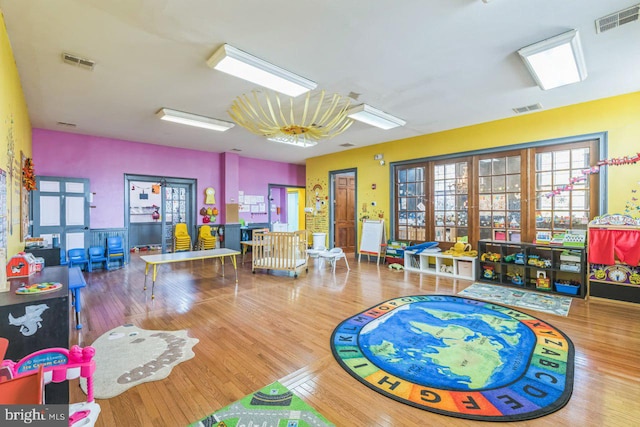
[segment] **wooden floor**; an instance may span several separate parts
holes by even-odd
[[[185,426],[276,380],[287,386],[337,426],[487,426],[495,423],[477,422],[438,415],[394,401],[369,389],[345,372],[332,357],[329,341],[334,328],[344,319],[385,300],[400,296],[423,294],[456,294],[472,282],[391,270],[385,266],[349,259],[352,270],[348,273],[341,262],[332,276],[331,269],[312,266],[297,278],[263,273],[251,274],[250,262],[239,268],[239,284],[235,283],[233,270],[227,263],[226,278],[220,277],[219,261],[196,261],[160,266],[155,300],[150,300],[150,289],[143,291],[144,263],[133,253],[131,263],[122,269],[108,272],[100,270],[85,274],[88,286],[83,292],[82,331],[71,330],[71,344],[89,345],[103,333],[122,324],[131,323],[143,329],[173,330],[184,329],[201,341],[194,347],[195,357],[176,366],[167,379],[139,385],[114,398],[97,401],[102,409],[97,426]],[[636,305],[577,299],[573,303],[568,317],[523,310],[552,324],[570,337],[575,345],[576,371],[572,398],[564,408],[548,416],[517,424],[526,426],[640,426],[640,307]],[[87,398],[73,382],[71,388],[71,402],[81,402]]]

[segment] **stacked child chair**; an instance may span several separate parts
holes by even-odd
[[[173,248],[173,252],[184,251],[191,251],[191,239],[188,233],[187,229],[187,225],[184,223],[179,223],[175,225],[174,232]]]
[[[198,238],[196,245],[196,250],[204,250],[215,249],[216,245],[216,238],[212,235],[211,231],[211,227],[207,225],[202,225],[200,228]]]

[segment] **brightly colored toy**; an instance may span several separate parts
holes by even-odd
[[[21,295],[36,295],[44,293],[58,290],[63,287],[61,283],[49,282],[42,282],[44,283],[25,284],[21,284],[21,286],[16,289],[15,293]]]
[[[483,269],[483,276],[485,279],[489,279],[491,280],[495,279],[495,274],[494,267],[491,265],[486,265],[482,267]]]
[[[8,278],[17,277],[26,277],[31,275],[37,272],[36,261],[34,254],[21,252],[14,256],[7,262],[6,269],[6,273]]]
[[[500,261],[501,257],[502,256],[498,253],[486,252],[481,255],[481,261],[498,262]]]
[[[55,383],[78,378],[85,378],[87,383],[87,402],[70,405],[69,424],[71,426],[77,423],[83,427],[93,426],[100,412],[100,406],[94,402],[93,389],[93,375],[95,371],[95,362],[93,358],[95,354],[95,348],[88,346],[83,348],[75,345],[69,350],[62,348],[52,348],[40,350],[30,354],[16,362],[6,359],[0,365],[0,395],[5,399],[16,399],[20,400],[20,396],[9,396],[16,388],[5,390],[4,385],[13,385],[13,381],[26,377],[32,377],[37,370],[42,374],[42,383],[34,385],[36,389],[21,387],[20,393],[42,394],[44,384]],[[5,351],[8,345],[8,340],[0,337],[0,358],[4,358]]]
[[[426,242],[424,243],[423,243],[407,247],[406,246],[406,250],[413,251],[417,254],[422,252],[425,250],[430,249],[434,249],[438,246],[439,242]]]
[[[388,267],[389,269],[402,270],[404,269],[404,266],[402,264],[396,263],[391,263],[393,264],[389,264]]]

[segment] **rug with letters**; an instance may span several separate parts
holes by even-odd
[[[382,302],[343,321],[333,332],[331,344],[334,357],[348,373],[371,389],[400,402],[443,415],[482,421],[522,421],[546,415],[563,407],[569,400],[572,392],[574,372],[574,346],[565,334],[548,323],[530,315],[498,304],[450,295],[417,295],[397,298]]]

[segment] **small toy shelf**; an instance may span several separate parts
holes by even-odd
[[[481,240],[478,244],[479,258],[477,276],[480,281],[528,289],[584,298],[587,296],[585,268],[586,262],[586,253],[584,247],[485,240]]]
[[[435,252],[423,252],[417,253],[414,251],[404,250],[404,270],[462,279],[475,280],[475,276],[477,257],[461,256],[457,256]]]
[[[589,224],[589,258],[588,279],[590,296],[634,303],[640,303],[640,220],[626,215],[611,214],[595,218]]]

